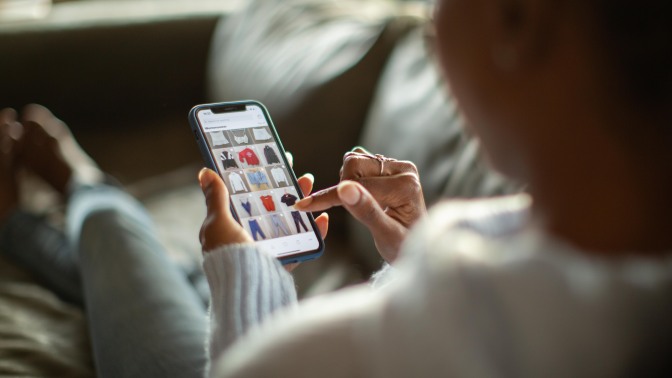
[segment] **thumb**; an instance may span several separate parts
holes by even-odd
[[[223,181],[218,174],[209,169],[202,169],[199,173],[199,182],[205,197],[207,210],[207,214],[200,231],[200,239],[204,253],[222,245],[234,243],[243,243],[250,242],[251,238],[237,222],[230,212],[230,202],[227,189]]]
[[[199,173],[198,177],[200,185],[205,197],[208,217],[223,214],[227,214],[230,212],[229,207],[229,200],[228,191],[223,181],[215,171],[204,167]]]

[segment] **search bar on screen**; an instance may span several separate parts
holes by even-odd
[[[231,113],[227,114],[213,114],[204,116],[202,120],[204,128],[208,129],[215,128],[230,128],[249,127],[250,124],[254,123],[255,120],[252,114],[246,113]]]

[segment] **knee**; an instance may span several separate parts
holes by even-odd
[[[143,221],[130,215],[122,209],[116,208],[107,208],[94,211],[90,213],[83,219],[80,236],[78,242],[79,243],[78,250],[80,255],[97,255],[103,253],[107,254],[111,253],[118,254],[128,250],[132,250],[141,245],[147,246],[156,243],[155,238],[150,226]]]

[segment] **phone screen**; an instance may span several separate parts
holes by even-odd
[[[312,215],[294,209],[294,203],[301,198],[298,185],[284,155],[284,151],[277,139],[277,135],[264,109],[257,104],[245,104],[230,112],[217,112],[207,107],[196,109],[196,116],[211,156],[230,193],[232,209],[241,224],[250,234],[258,245],[280,258],[321,250],[321,244]]]

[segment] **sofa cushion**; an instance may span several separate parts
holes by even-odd
[[[5,258],[0,256],[0,376],[24,377],[91,377],[95,376],[85,316],[81,310],[62,301],[47,289],[35,284],[34,278]]]
[[[252,1],[245,11],[230,17],[220,24],[213,39],[209,72],[210,95],[213,101],[235,100],[249,98],[259,100],[268,107],[287,150],[294,152],[297,172],[312,172],[319,178],[318,186],[336,184],[343,154],[355,144],[362,128],[380,73],[396,41],[418,22],[417,17],[399,16],[399,7],[393,3],[377,1],[294,1],[258,0]]]
[[[200,1],[179,0],[164,2],[148,1],[99,0],[60,2],[54,5],[48,18],[39,21],[20,23],[0,23],[0,49],[11,53],[11,58],[0,59],[0,72],[3,89],[0,93],[0,105],[19,108],[32,101],[43,104],[68,123],[77,136],[80,131],[96,131],[106,127],[115,131],[121,128],[124,132],[158,117],[177,114],[186,129],[185,115],[191,107],[205,98],[205,63],[212,34],[219,19],[235,9],[233,5],[227,6],[225,1],[217,5],[214,0]]]

